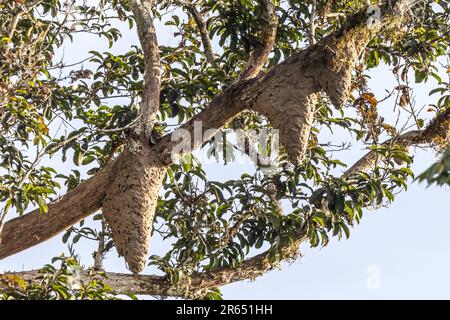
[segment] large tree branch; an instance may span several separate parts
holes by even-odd
[[[119,157],[92,178],[82,183],[57,201],[48,204],[48,212],[44,214],[40,213],[38,209],[34,210],[27,214],[8,221],[4,224],[3,230],[0,236],[0,259],[4,258],[47,240],[57,235],[61,232],[100,209],[105,195],[106,187],[110,184],[112,176],[114,175],[118,165],[121,161],[121,157]]]
[[[250,63],[252,71],[250,75],[260,74],[246,81],[247,76],[232,85],[212,101],[209,106],[181,128],[187,130],[187,135],[200,137],[192,142],[193,149],[210,139],[216,131],[241,111],[248,109],[257,111],[267,116],[274,127],[279,128],[281,142],[287,147],[292,162],[297,162],[303,159],[313,115],[311,108],[314,104],[314,96],[322,90],[328,94],[335,105],[341,105],[347,98],[350,93],[351,72],[357,59],[367,44],[377,33],[383,27],[394,24],[401,24],[409,1],[399,0],[396,7],[383,17],[383,21],[379,24],[368,26],[360,14],[355,16],[356,22],[333,34],[307,49],[294,55],[264,74],[259,73],[260,63]],[[5,223],[0,246],[0,258],[3,258],[46,240],[100,208],[104,203],[105,191],[112,181],[119,181],[118,176],[125,178],[124,169],[108,167],[57,202],[49,205],[49,213],[41,216],[35,211]],[[157,144],[150,149],[142,151],[138,157],[127,155],[128,161],[118,161],[123,165],[136,170],[132,179],[141,179],[142,163],[148,166],[146,174],[149,179],[139,184],[144,192],[145,183],[159,183],[164,172],[163,166],[171,163],[173,155],[182,154],[186,150],[174,150],[178,143],[175,132],[162,138]],[[194,135],[196,121],[202,121],[202,134]],[[120,202],[121,192],[110,192],[110,199],[120,197],[115,201]],[[156,199],[150,201],[143,201],[142,206],[154,207]],[[121,203],[129,203],[131,207],[135,201],[130,197]],[[158,191],[151,189],[151,197],[157,197]],[[135,14],[138,20],[141,13],[137,7]],[[114,172],[115,179],[110,179],[110,172]],[[262,56],[266,56],[266,50],[262,49]],[[156,77],[147,81],[157,81]],[[120,190],[120,182],[115,189]],[[143,3],[137,0],[133,3]]]
[[[185,278],[181,278],[179,283],[175,285],[171,284],[165,276],[147,275],[137,275],[109,272],[105,273],[106,277],[100,276],[93,276],[89,271],[84,271],[80,273],[80,280],[86,283],[90,280],[97,279],[109,286],[115,294],[125,294],[180,297],[187,298],[199,298],[205,295],[209,289],[249,279],[254,279],[279,266],[280,260],[276,263],[270,263],[268,259],[271,252],[267,251],[244,261],[237,267],[223,267],[210,271],[191,276],[187,282]],[[292,261],[297,258],[299,245],[302,243],[305,237],[304,233],[299,231],[297,239],[282,249],[283,260]],[[43,275],[37,269],[32,271],[16,272],[8,274],[20,277],[30,285],[39,283]],[[0,281],[0,292],[7,292],[11,290],[24,290],[19,287],[12,287],[5,282]]]
[[[406,147],[422,145],[426,145],[430,146],[435,145],[447,145],[450,139],[450,108],[449,108],[439,113],[431,120],[426,129],[422,130],[415,130],[407,132],[386,141],[381,145],[386,146],[400,145],[398,146]],[[366,172],[374,169],[377,164],[383,158],[377,151],[370,151],[360,159],[351,167],[345,172],[344,177],[346,177],[356,172]]]
[[[153,22],[152,9],[155,4],[155,0],[131,0],[130,4],[137,26],[138,35],[144,55],[145,62],[144,81],[144,91],[139,113],[142,117],[141,136],[144,143],[148,143],[148,139],[151,137],[152,123],[159,109],[160,101],[161,70],[160,55],[156,32]]]

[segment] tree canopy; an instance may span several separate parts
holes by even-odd
[[[349,238],[351,228],[360,222],[366,209],[389,205],[414,179],[440,185],[450,184],[450,111],[449,72],[450,10],[448,1],[369,1],[311,0],[154,1],[150,0],[24,0],[0,1],[0,260],[63,233],[62,241],[68,245],[70,255],[58,257],[42,269],[0,274],[0,297],[7,299],[112,299],[121,294],[221,299],[220,287],[231,282],[258,277],[285,261],[299,257],[299,245],[307,241],[312,247],[326,246],[330,237]],[[202,167],[206,156],[217,160],[225,169],[238,158],[249,157],[254,161],[254,169],[235,180],[212,181]],[[68,63],[60,53],[65,44],[76,40],[82,34],[108,40],[110,51],[79,52],[79,61]],[[368,84],[371,73],[386,65],[397,84],[383,96],[376,95]],[[425,172],[412,172],[414,146],[421,146],[437,153],[438,161]],[[134,274],[112,273],[102,269],[102,260],[118,251]],[[96,242],[92,267],[81,270],[76,247],[79,240]],[[122,35],[119,26],[125,25],[138,35],[139,42],[120,53],[112,53]],[[415,105],[413,88],[428,82],[437,83],[425,108]],[[321,132],[338,130],[348,137],[348,143],[336,144],[321,141]],[[345,164],[338,152],[365,148],[366,156]],[[152,254],[151,237],[163,239],[170,247],[163,255]],[[161,25],[173,38],[170,46],[158,43]],[[160,271],[157,275],[133,275],[149,264]],[[388,120],[378,113],[381,106],[393,114]],[[177,148],[186,136],[188,149]]]

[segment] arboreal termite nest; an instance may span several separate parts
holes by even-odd
[[[432,142],[436,147],[437,151],[441,153],[445,151],[450,143],[450,107],[440,111],[427,126],[427,127],[423,133],[421,139],[426,143]]]
[[[119,254],[124,257],[130,270],[135,273],[141,272],[144,268],[148,257],[148,253],[158,196],[166,170],[154,153],[149,151],[149,147],[141,145],[133,150],[129,148],[123,154],[119,170],[108,190],[103,205],[103,213],[111,229],[113,239]]]
[[[355,26],[333,36],[290,58],[258,79],[259,86],[255,90],[254,99],[244,107],[265,115],[274,127],[280,130],[280,141],[287,150],[291,161],[296,165],[304,161],[318,96],[321,91],[325,92],[336,107],[341,107],[351,93],[351,75],[359,57],[372,37],[379,30],[378,26],[368,26],[364,23]],[[113,237],[119,254],[124,256],[131,271],[138,274],[145,267],[159,191],[166,171],[158,153],[151,152],[148,146],[140,144],[138,148],[128,148],[122,156],[120,169],[108,190],[103,205],[104,215],[111,228]]]
[[[359,57],[379,27],[362,24],[348,30],[341,35],[336,35],[313,46],[309,49],[288,60],[266,75],[267,82],[260,89],[260,93],[253,105],[253,109],[265,115],[270,121],[272,126],[280,130],[280,141],[287,150],[291,162],[298,164],[304,160],[311,128],[314,120],[314,115],[320,91],[324,91],[328,96],[335,107],[341,107],[348,98],[351,92],[352,73]],[[296,64],[301,68],[292,68]]]

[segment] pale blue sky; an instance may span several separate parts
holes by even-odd
[[[449,188],[428,187],[413,181],[408,191],[399,195],[390,207],[372,211],[365,211],[362,223],[352,229],[350,239],[339,241],[332,239],[327,247],[310,249],[308,245],[304,244],[301,251],[305,256],[293,264],[283,264],[281,271],[273,271],[253,281],[247,281],[229,285],[222,288],[225,299],[365,299],[450,298],[450,213]],[[58,237],[35,247],[0,261],[0,272],[10,270],[18,271],[38,268],[50,261],[51,257],[67,251]],[[66,61],[75,61],[87,56],[88,50],[107,51],[105,40],[100,41],[95,37],[76,37],[74,43],[67,45],[63,51]],[[248,163],[244,165],[232,165],[225,167],[218,164],[211,164],[204,166],[210,180],[220,180],[238,178],[242,172],[252,170],[252,165]],[[385,89],[392,89],[393,75],[385,68],[381,67],[374,73],[370,84],[381,97]],[[424,151],[417,149],[414,172],[418,174],[427,168],[435,159],[433,151]],[[134,32],[121,28],[125,35],[113,48],[113,53],[122,53],[138,42]],[[435,97],[428,97],[428,93],[434,82],[416,88],[417,107],[435,101]],[[123,260],[115,257],[116,253],[111,253],[106,261],[105,266],[108,271],[126,271]],[[380,271],[380,288],[376,290],[371,289],[366,285],[369,278],[368,270],[371,266]],[[176,42],[165,28],[158,24],[160,43],[165,44],[176,45]],[[350,164],[365,153],[357,146],[354,150],[341,155]],[[346,141],[348,137],[338,132],[334,135],[324,132],[320,135],[322,141]],[[79,251],[86,253],[83,262],[88,266],[91,262],[90,252],[91,244],[82,242]],[[381,111],[387,120],[392,119],[392,108],[388,101],[381,106]],[[152,245],[152,254],[163,250],[165,245],[156,240]],[[75,169],[70,163],[62,163],[57,159],[53,159],[64,169]]]

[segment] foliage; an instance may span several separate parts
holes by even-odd
[[[92,280],[82,282],[78,277],[78,272],[82,270],[75,258],[60,256],[52,259],[52,264],[48,264],[39,270],[38,282],[30,285],[22,278],[18,275],[12,274],[8,274],[0,275],[0,282],[7,285],[11,288],[0,295],[0,300],[103,300],[116,299],[115,295],[113,295],[110,288],[101,281],[103,277],[101,273],[97,275],[99,279],[95,279],[96,272],[92,272]],[[60,263],[60,267],[56,268],[53,264]]]
[[[429,184],[436,184],[441,186],[444,185],[450,185],[450,148],[449,146],[442,156],[441,160],[437,162],[416,178],[419,181],[425,181]]]
[[[412,108],[412,89],[407,75],[413,70],[416,83],[437,79],[440,85],[431,93],[442,92],[432,111],[443,110],[449,106],[448,83],[439,76],[449,43],[449,2],[436,0],[415,8],[415,18],[398,34],[382,34],[371,42],[354,76],[355,95],[343,109],[336,111],[324,97],[320,100],[308,151],[307,161],[297,167],[290,165],[282,152],[280,169],[273,175],[266,175],[260,166],[236,180],[210,181],[200,161],[190,154],[183,162],[170,166],[158,204],[155,233],[172,246],[165,254],[149,257],[149,265],[157,266],[174,286],[184,277],[229,266],[236,267],[259,250],[270,249],[270,262],[275,263],[284,258],[282,249],[303,234],[312,247],[327,245],[330,236],[349,237],[351,227],[362,219],[365,209],[388,205],[414,175],[410,168],[413,160],[399,144],[382,145],[381,141],[399,135],[402,126],[384,119],[378,112],[384,99],[373,94],[367,83],[371,69],[384,63],[392,68],[399,85],[390,93],[397,96],[393,109],[414,119],[414,126],[421,130],[426,120]],[[21,215],[32,207],[38,207],[45,215],[48,201],[73,188],[111,161],[121,152],[136,118],[138,105],[143,93],[144,60],[142,50],[136,45],[118,53],[112,50],[121,37],[120,27],[136,28],[128,4],[125,0],[95,1],[95,5],[86,5],[83,1],[65,2],[57,0],[21,1],[0,1],[0,167],[0,225],[8,213]],[[159,1],[155,15],[173,35],[172,45],[160,46],[162,65],[161,104],[155,131],[159,136],[174,130],[205,108],[213,98],[235,81],[253,49],[259,45],[263,21],[257,17],[260,7],[256,0],[202,1],[196,4],[204,16],[215,51],[215,62],[208,61],[194,20],[179,1]],[[366,1],[315,1],[315,12],[311,1],[274,1],[279,22],[275,46],[267,67],[274,66],[290,55],[308,46],[313,18],[317,41],[346,24],[346,16],[363,8]],[[78,289],[70,289],[69,280],[78,263],[72,258],[59,257],[60,269],[48,264],[41,271],[41,284],[29,287],[18,278],[10,279],[22,288],[2,294],[4,299],[105,299],[113,297],[108,287],[95,279]],[[346,165],[328,145],[319,143],[319,135],[327,130],[347,132],[357,144],[375,152],[383,159],[371,173],[356,172],[348,176],[341,175]],[[96,215],[103,227],[82,224],[68,230],[62,241],[69,243],[71,254],[75,255],[75,245],[82,238],[99,244],[94,260],[100,251],[101,259],[114,248],[101,215]],[[91,51],[80,53],[80,60],[75,62],[58,61],[54,58],[67,42],[98,38],[107,41],[110,50],[106,52]],[[432,183],[448,184],[450,164],[448,150],[441,160],[417,178]],[[202,145],[202,150],[225,155],[225,165],[237,157],[246,157],[232,142],[225,153],[212,140]],[[243,128],[261,130],[270,128],[270,124],[261,116],[253,114],[244,118]],[[220,291],[212,290],[204,298],[220,298]],[[51,158],[55,165],[42,165]]]

